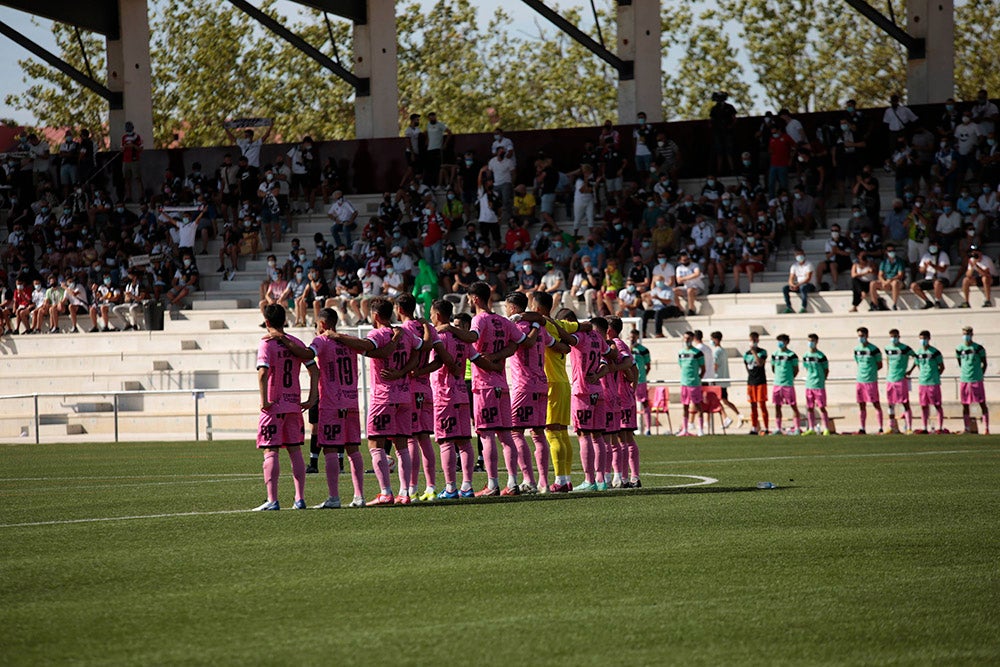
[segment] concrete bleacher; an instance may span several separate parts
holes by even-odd
[[[226,281],[217,272],[218,241],[211,242],[209,255],[199,257],[203,289],[191,296],[191,309],[168,314],[163,331],[7,337],[0,339],[0,377],[4,377],[4,394],[26,396],[0,401],[0,441],[106,441],[114,437],[116,405],[119,439],[193,439],[196,429],[203,440],[210,426],[216,436],[251,438],[256,430],[258,403],[254,352],[261,335],[257,301],[267,253],[245,263],[234,281]],[[972,310],[917,310],[916,298],[906,294],[902,311],[850,313],[850,290],[827,291],[812,295],[807,314],[781,315],[780,287],[785,284],[791,252],[787,245],[777,250],[769,268],[747,293],[709,295],[703,299],[697,316],[666,321],[663,339],[645,338],[653,359],[650,382],[676,381],[676,355],[684,329],[721,330],[730,353],[731,396],[742,409],[745,405],[742,389],[745,374],[740,358],[751,327],[761,332],[765,348],[774,350],[773,337],[782,332],[792,336],[792,348],[803,354],[806,334],[816,331],[831,362],[831,378],[851,378],[855,369],[851,356],[857,326],[868,326],[874,343],[885,343],[889,328],[899,327],[905,341],[915,346],[919,329],[931,329],[936,346],[944,351],[947,367],[943,387],[948,418],[960,415],[952,350],[959,341],[962,325],[975,326],[977,340],[990,351],[1000,350],[1000,330],[997,310],[980,308],[981,299],[974,299]],[[329,239],[329,221],[320,213],[295,218],[295,231],[273,248],[280,261],[289,254],[293,236],[311,250],[313,233],[320,232]],[[831,413],[844,417],[842,430],[856,424],[852,381],[830,383]],[[351,196],[363,219],[376,211],[380,195]],[[803,241],[810,259],[819,261],[827,232],[819,231],[815,238]],[[827,222],[846,222],[846,209],[831,209]],[[988,396],[1000,396],[1000,379],[988,380]],[[955,288],[947,290],[945,300],[954,307],[960,299]],[[312,329],[288,330],[308,342]],[[883,184],[883,202],[891,200],[892,193]],[[992,359],[987,374],[997,376],[997,366]],[[34,420],[36,399],[40,423],[36,434]],[[691,191],[701,186],[693,181],[682,184]],[[199,415],[195,420],[196,394]],[[568,219],[560,224],[571,229]]]

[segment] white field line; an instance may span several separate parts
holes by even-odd
[[[718,482],[719,480],[714,478],[696,475],[678,474],[648,473],[642,476],[661,477],[670,477],[690,479],[694,479],[699,481],[691,483],[671,485],[664,487],[656,487],[659,488],[683,488],[710,485]]]
[[[82,481],[126,479],[130,480],[141,479],[165,479],[210,477],[215,478],[229,477],[240,478],[257,477],[261,473],[189,473],[191,474],[127,475],[52,477],[38,477],[10,478],[0,477],[0,483],[9,482],[36,481]]]
[[[249,512],[251,510],[221,510],[217,511],[170,513],[147,515],[141,515],[114,517],[89,518],[65,520],[58,520],[20,523],[6,524],[0,524],[0,528],[10,528],[73,524],[148,519],[229,514]]]

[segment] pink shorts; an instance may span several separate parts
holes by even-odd
[[[825,408],[827,405],[827,393],[825,389],[807,389],[805,391],[806,402],[807,408]]]
[[[412,401],[402,401],[398,403],[377,403],[373,402],[370,406],[366,425],[368,438],[390,438],[396,436],[410,435],[410,431],[413,419],[412,414]]]
[[[317,422],[318,444],[322,446],[342,447],[346,445],[359,445],[361,441],[360,420],[359,410],[347,409],[326,410],[321,409],[319,413],[319,421]]]
[[[892,405],[897,404],[909,403],[909,398],[910,382],[908,378],[900,381],[886,383],[886,391],[887,403]]]
[[[921,406],[941,405],[942,402],[941,385],[919,385],[919,402]]]
[[[475,426],[477,431],[488,431],[502,429],[508,429],[512,428],[511,401],[509,390],[501,387],[494,387],[483,390],[474,390]]]
[[[878,385],[877,382],[872,382],[868,383],[856,383],[856,403],[880,403]]]
[[[778,385],[772,387],[772,402],[776,405],[797,405],[796,393],[793,386],[776,386]]]
[[[410,433],[414,435],[419,434],[430,434],[434,432],[434,403],[431,391],[428,390],[424,391],[415,391],[412,393],[413,399],[413,413]]]
[[[983,381],[976,382],[960,382],[960,398],[963,405],[969,405],[975,403],[985,403],[985,388]]]
[[[467,403],[456,404],[452,403],[446,403],[442,405],[435,404],[434,409],[434,436],[440,442],[446,440],[471,439],[471,406]]]
[[[703,396],[702,387],[700,385],[692,387],[681,386],[681,405],[700,404],[703,402]]]
[[[641,403],[645,403],[649,401],[648,391],[648,387],[647,383],[637,383],[635,393],[635,398],[637,402]]]
[[[620,412],[620,430],[631,431],[637,430],[638,426],[635,405],[633,404],[632,406],[623,408]]]
[[[285,413],[272,413],[261,410],[257,439],[257,448],[270,448],[302,445],[304,441],[304,421],[301,411]]]
[[[512,424],[515,429],[545,427],[548,402],[548,392],[547,387],[545,391],[537,392],[519,390],[514,392],[512,398]]]
[[[571,399],[571,410],[574,430],[578,432],[595,432],[604,430],[606,411],[600,392],[591,394],[574,394]]]
[[[604,401],[604,428],[602,429],[605,433],[610,434],[618,433],[621,429],[621,413],[620,409],[610,407],[607,401]]]

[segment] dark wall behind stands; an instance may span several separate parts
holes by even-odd
[[[335,158],[345,192],[371,193],[397,189],[405,170],[405,138],[317,142],[321,164],[331,156]],[[530,182],[534,174],[534,157],[540,150],[552,156],[561,171],[574,170],[585,140],[597,141],[601,127],[578,127],[564,129],[510,132],[506,135],[513,141],[518,159],[518,182]],[[165,170],[169,167],[177,176],[187,174],[194,162],[200,162],[205,173],[214,173],[226,152],[232,153],[234,160],[240,155],[237,146],[148,150],[142,155],[144,186],[158,190]],[[703,176],[713,169],[711,129],[706,119],[655,124],[655,128],[663,131],[679,145],[682,158],[681,177]],[[869,143],[870,161],[880,165],[888,154],[888,135],[882,120],[884,108],[864,110],[872,130]],[[735,131],[737,153],[746,149],[756,158],[759,148],[754,134],[760,127],[762,116],[738,118]],[[479,163],[488,156],[493,134],[468,134],[454,136],[456,153],[460,157],[465,150],[474,150]],[[815,137],[817,127],[826,124],[837,124],[841,111],[797,115],[811,138]],[[944,112],[944,105],[911,106],[923,125],[933,130]],[[616,126],[621,134],[621,152],[631,163],[634,149],[631,126]],[[263,146],[261,164],[267,164],[276,156],[291,149],[291,143]],[[120,168],[115,168],[116,180],[120,180]]]

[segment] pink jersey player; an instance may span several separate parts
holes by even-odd
[[[609,318],[609,340],[617,354],[619,402],[618,406],[619,428],[613,439],[609,464],[612,470],[612,488],[634,488],[639,481],[639,454],[634,432],[637,428],[636,401],[636,381],[638,377],[638,371],[631,349],[620,337],[623,326],[621,318]]]
[[[437,498],[436,485],[437,457],[431,441],[431,435],[434,431],[434,403],[430,379],[430,360],[432,351],[441,347],[440,337],[433,327],[426,330],[423,322],[415,318],[416,300],[411,294],[403,294],[396,298],[396,313],[404,330],[417,337],[427,336],[428,344],[423,345],[417,353],[419,360],[409,379],[411,398],[413,406],[411,427],[409,431],[408,448],[412,464],[408,487],[410,497],[424,501],[431,501]],[[427,486],[423,494],[417,496],[417,486],[421,462]]]
[[[572,368],[571,379],[572,394],[571,407],[574,425],[580,439],[580,457],[585,477],[584,484],[575,487],[574,491],[582,492],[598,490],[600,484],[604,484],[603,463],[606,450],[604,435],[607,409],[600,377],[607,373],[605,356],[611,349],[597,325],[603,322],[603,330],[607,328],[606,320],[595,318],[590,321],[595,328],[589,331],[579,331],[571,336],[573,342],[570,354]]]

